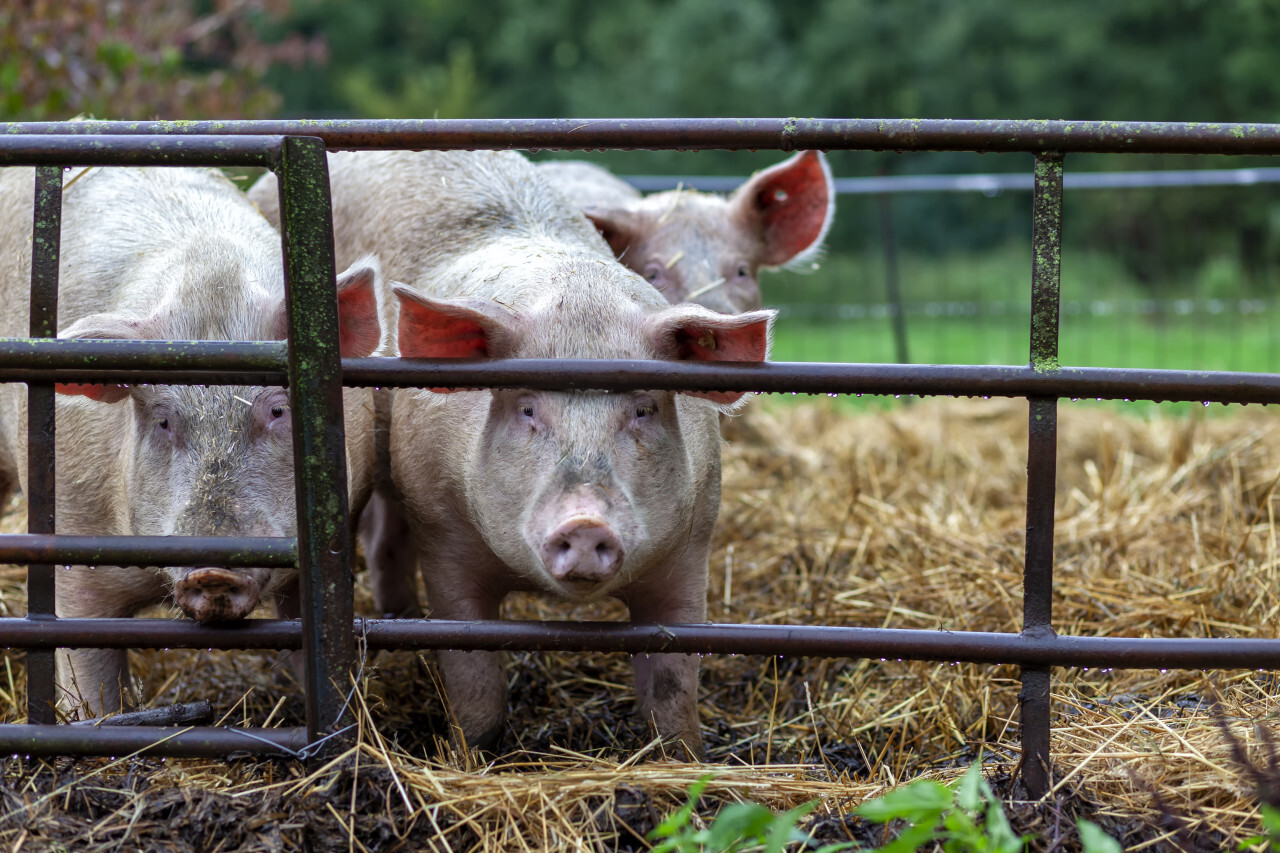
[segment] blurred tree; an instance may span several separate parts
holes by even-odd
[[[212,4],[150,0],[9,0],[0,6],[0,120],[57,120],[85,114],[114,119],[245,117],[267,116],[279,108],[279,97],[261,82],[270,65],[284,62],[296,67],[325,60],[324,38],[289,37],[275,44],[264,44],[258,33],[263,22],[283,18],[289,11],[289,0],[216,0]]]

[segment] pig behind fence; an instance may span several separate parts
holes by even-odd
[[[753,176],[728,197],[680,189],[644,196],[600,166],[581,161],[546,161],[537,166],[545,178],[563,192],[591,218],[622,263],[641,274],[672,303],[692,301],[727,314],[760,308],[762,304],[758,275],[760,270],[801,264],[816,257],[833,217],[835,193],[829,167],[820,151],[804,151]]]
[[[390,481],[376,506],[393,519],[404,503],[433,617],[458,620],[497,619],[503,599],[514,590],[540,591],[575,602],[615,596],[638,623],[704,622],[710,540],[719,507],[719,412],[738,404],[741,393],[396,390],[390,414]],[[632,358],[701,361],[762,361],[766,356],[772,311],[723,316],[696,305],[672,306],[645,280],[616,262],[594,227],[520,155],[507,152],[368,153],[329,155],[338,258],[371,249],[379,251],[388,277],[411,283],[393,286],[399,305],[398,336],[402,356],[436,358]],[[454,738],[470,745],[495,746],[505,726],[506,684],[497,652],[443,651],[438,655],[455,723]],[[703,754],[696,704],[698,662],[695,656],[658,654],[634,658],[639,711],[663,735],[699,757]],[[412,556],[365,541],[377,605],[385,612],[413,613]],[[274,180],[268,177],[249,193],[271,215]],[[386,535],[398,527],[384,518],[376,528]]]
[[[281,237],[228,180],[214,170],[116,167],[78,171],[64,187],[59,294],[59,337],[178,340],[272,340],[286,335]],[[119,535],[294,536],[297,532],[288,394],[278,386],[58,385],[56,530],[65,534]],[[186,615],[203,623],[246,617],[264,596],[281,593],[280,609],[288,616],[296,603],[288,593],[291,572],[269,569],[80,567],[57,571],[56,611],[62,617],[127,617],[170,596]],[[33,169],[0,169],[0,318],[0,335],[28,336]],[[56,678],[64,705],[84,703],[93,714],[118,710],[129,699],[128,662],[123,650],[78,649],[58,653]],[[352,357],[373,354],[380,336],[374,295],[381,279],[376,262],[365,257],[338,278],[342,352]],[[348,475],[353,513],[369,491],[372,465],[372,407],[368,390],[348,390],[345,397]],[[0,384],[1,489],[5,499],[16,484],[26,489],[26,394],[22,385]]]

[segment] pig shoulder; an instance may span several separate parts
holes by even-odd
[[[604,168],[584,161],[546,161],[538,164],[538,169],[544,178],[568,197],[571,202],[584,209],[594,207],[622,207],[639,200],[642,196],[636,189]]]

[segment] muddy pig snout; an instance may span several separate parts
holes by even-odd
[[[199,568],[189,572],[176,584],[174,595],[177,604],[186,615],[197,622],[203,623],[236,620],[248,616],[258,604],[261,590],[258,581],[248,574],[220,568]]]
[[[597,517],[578,516],[563,522],[544,540],[541,551],[543,563],[548,572],[557,580],[570,583],[579,582],[600,583],[613,577],[621,566],[624,554],[621,540],[605,520]]]

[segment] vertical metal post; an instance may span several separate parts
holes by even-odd
[[[62,205],[62,169],[57,166],[41,166],[36,169],[33,222],[29,335],[34,338],[51,338],[57,335],[57,297]],[[51,534],[55,532],[55,390],[52,382],[28,383],[27,509],[29,533]],[[29,723],[55,723],[54,650],[30,650],[26,652],[27,670],[27,714]],[[30,564],[28,568],[27,618],[31,620],[50,620],[55,618],[55,569],[50,564]]]
[[[885,259],[886,295],[891,307],[896,362],[905,364],[910,362],[908,347],[905,308],[901,294],[898,264],[898,256],[895,235],[893,228],[891,201],[889,193],[879,193],[878,204],[881,227],[882,246]]]
[[[349,712],[346,704],[355,663],[352,556],[345,461],[342,382],[329,177],[324,143],[316,137],[284,138],[278,168],[288,315],[288,371],[294,435],[294,458],[297,493],[299,573],[302,609],[307,729],[312,741],[338,729]]]
[[[1053,547],[1057,436],[1057,398],[1048,397],[1029,397],[1028,483],[1025,556],[1023,634],[1032,636],[1052,634],[1051,617],[1054,552]],[[1062,154],[1042,153],[1036,157],[1033,202],[1033,261],[1030,348],[1031,366],[1037,371],[1058,371],[1063,165]],[[1048,791],[1050,783],[1050,667],[1023,667],[1021,692],[1022,778],[1030,797],[1040,797]]]

